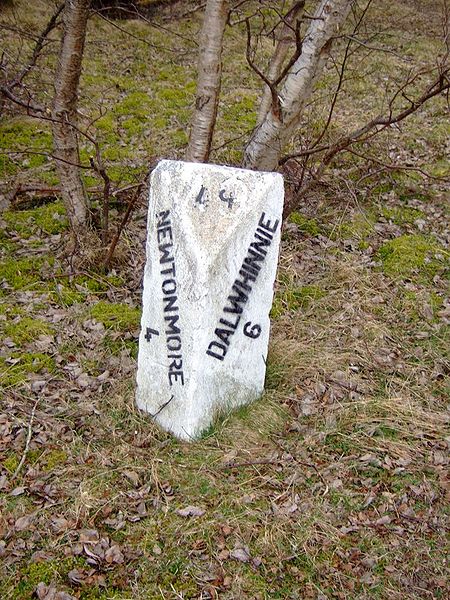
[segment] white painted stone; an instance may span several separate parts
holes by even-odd
[[[212,165],[161,160],[151,175],[146,264],[144,278],[142,328],[139,345],[136,401],[139,408],[149,413],[162,427],[183,439],[195,439],[222,413],[258,398],[263,391],[270,324],[269,319],[278,255],[284,191],[282,175],[274,173],[265,173]]]

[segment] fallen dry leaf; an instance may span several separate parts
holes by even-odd
[[[123,564],[124,562],[124,556],[120,549],[118,545],[112,545],[105,553],[105,561],[109,564]]]
[[[15,527],[16,531],[22,531],[28,529],[32,523],[36,514],[32,513],[19,518],[15,521]]]
[[[244,562],[245,563],[249,562],[250,558],[250,553],[248,547],[243,547],[245,548],[236,548],[231,551],[230,556],[240,562]]]
[[[96,543],[99,541],[100,537],[98,531],[93,529],[85,529],[80,531],[79,536],[79,542],[82,544]]]
[[[175,512],[179,515],[185,517],[199,517],[205,514],[205,510],[195,506],[188,506],[182,509],[177,509]]]
[[[139,476],[136,472],[130,470],[126,470],[122,472],[124,476],[131,481],[132,484],[136,487],[138,487],[140,483]]]

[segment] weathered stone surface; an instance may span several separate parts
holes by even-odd
[[[146,266],[144,280],[142,327],[139,346],[136,401],[139,408],[151,414],[161,426],[183,439],[194,439],[211,424],[218,414],[258,398],[263,391],[270,324],[269,319],[279,247],[283,198],[283,181],[281,175],[218,166],[170,161],[161,161],[151,176]]]

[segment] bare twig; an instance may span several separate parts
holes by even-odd
[[[24,79],[36,64],[49,34],[57,25],[58,18],[65,6],[65,2],[61,3],[51,17],[45,28],[39,36],[36,42],[30,62],[20,72],[9,85],[9,89],[11,90],[22,83]]]
[[[270,90],[272,101],[272,111],[275,117],[280,118],[281,112],[280,102],[278,94],[276,87],[273,82],[269,80],[261,70],[255,64],[251,55],[252,52],[251,35],[250,18],[246,18],[245,21],[247,34],[246,58],[249,65],[253,70],[263,81],[267,85]]]
[[[27,437],[24,450],[21,457],[20,461],[13,475],[12,476],[11,481],[14,481],[18,476],[25,462],[28,453],[32,435],[32,426],[39,398],[38,400],[37,398],[33,407],[28,425],[28,430]]]
[[[416,172],[422,175],[426,178],[442,182],[450,182],[450,177],[440,176],[435,176],[418,166],[397,164],[395,163],[386,163],[373,156],[361,153],[349,148],[347,151],[355,156],[374,163],[380,166],[382,168],[377,170],[377,173],[385,171],[411,171]],[[370,177],[372,174],[368,173],[364,178]],[[359,182],[363,180],[362,177]]]
[[[387,115],[379,115],[364,125],[347,135],[343,136],[335,143],[315,148],[310,148],[294,154],[287,155],[280,160],[280,166],[291,159],[326,151],[323,161],[329,164],[336,154],[346,149],[354,143],[365,141],[389,127],[402,121],[407,117],[417,111],[429,100],[445,91],[450,89],[450,67],[439,73],[437,78],[429,85],[419,98],[410,102],[410,106],[396,114],[392,114],[393,97],[389,103],[391,110]],[[400,91],[396,91],[395,98],[399,95]]]
[[[349,36],[350,38],[347,43],[339,73],[339,77],[337,86],[333,96],[327,120],[322,131],[316,140],[309,149],[316,147],[323,138],[330,125],[339,94],[343,85],[346,65],[349,55],[350,48],[352,41],[352,36]],[[369,0],[361,14],[353,30],[353,36],[357,33],[373,0]]]
[[[108,269],[110,264],[117,244],[121,234],[127,223],[135,206],[137,200],[139,196],[141,188],[143,184],[141,183],[135,190],[129,201],[128,205],[121,222],[118,227],[116,232],[112,240],[106,256],[103,263],[104,268]]]
[[[109,208],[111,185],[111,181],[106,171],[102,158],[99,145],[96,140],[92,140],[95,148],[97,162],[95,162],[93,157],[90,157],[90,163],[93,169],[104,181],[102,207],[102,240],[103,244],[107,244],[109,223]]]
[[[267,459],[257,459],[257,460],[237,462],[230,462],[223,465],[219,468],[222,470],[234,469],[247,467],[251,466],[268,465],[278,465],[284,462],[280,459],[273,459],[275,460]]]

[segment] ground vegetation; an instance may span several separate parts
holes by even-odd
[[[203,19],[197,10],[172,22],[173,13],[160,13],[155,22],[95,15],[88,22],[79,98],[80,129],[95,133],[111,183],[109,244],[120,229],[108,270],[100,269],[105,249],[92,244],[80,263],[67,248],[69,223],[52,154],[51,124],[5,101],[0,122],[0,388],[0,598],[14,600],[234,598],[391,599],[448,597],[448,395],[450,306],[448,296],[448,103],[443,93],[370,141],[338,154],[285,221],[275,295],[265,394],[260,401],[217,422],[197,443],[184,444],[163,433],[133,406],[147,207],[141,181],[157,158],[183,158],[196,95],[197,38]],[[380,54],[369,49],[357,58],[322,141],[327,146],[382,112],[392,96],[389,72],[403,81],[412,64],[426,67],[440,56],[443,20],[435,2],[383,2],[372,5],[370,19]],[[247,63],[246,21],[225,29],[221,94],[210,161],[241,165],[244,144],[255,127],[261,79]],[[2,45],[10,70],[32,54],[37,38],[23,33],[44,31],[53,13],[54,3],[16,1],[1,5]],[[26,80],[36,102],[49,102],[60,39],[55,29]],[[310,148],[327,123],[330,105],[317,100],[306,108],[301,137]],[[96,169],[85,168],[81,176],[90,197],[93,219],[101,229],[103,181]],[[334,97],[340,74],[331,63],[318,86],[322,100]],[[80,161],[89,168],[96,146],[80,134]],[[299,154],[299,137],[288,151]],[[302,171],[307,154],[297,157]]]

